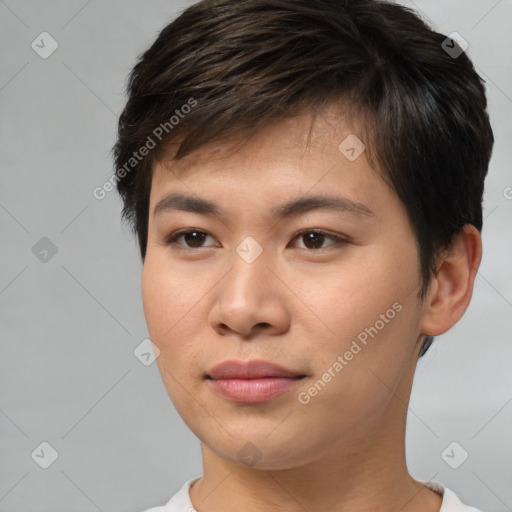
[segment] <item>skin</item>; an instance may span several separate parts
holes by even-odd
[[[404,206],[376,171],[370,168],[364,152],[353,162],[344,157],[337,146],[354,130],[329,110],[316,122],[310,146],[305,144],[311,118],[307,113],[270,125],[241,147],[208,145],[179,161],[158,162],[154,167],[150,200],[148,243],[142,275],[143,306],[150,336],[161,352],[156,360],[166,389],[180,416],[201,442],[204,475],[189,489],[192,503],[199,512],[247,510],[256,511],[439,511],[441,497],[410,477],[405,460],[405,421],[418,354],[425,334],[440,335],[460,319],[470,301],[475,276],[481,257],[481,238],[474,226],[466,226],[451,248],[440,256],[437,275],[432,278],[427,298],[421,303],[417,297],[421,285],[418,249]],[[291,390],[263,404],[238,404],[213,391],[204,375],[211,367],[227,359],[251,360],[266,359],[307,376]],[[340,194],[369,207],[373,216],[357,216],[341,211],[313,211],[279,221],[269,220],[270,207],[311,194]],[[360,332],[373,325],[397,302],[403,307],[307,404],[299,403],[298,394],[309,389],[349,347]],[[173,191],[215,201],[225,212],[225,217],[172,210],[152,215],[156,203]],[[255,239],[264,252],[249,264],[235,250],[248,235]],[[169,236],[182,228],[208,233],[204,238],[180,237],[172,244],[165,243]],[[347,242],[319,236],[314,243],[298,232],[305,229],[321,229]],[[250,465],[236,454],[247,444],[257,463]]]

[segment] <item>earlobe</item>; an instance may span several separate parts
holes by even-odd
[[[423,313],[420,325],[421,334],[437,336],[447,331],[462,317],[468,306],[472,296],[474,281],[481,261],[482,251],[481,234],[474,226],[468,224],[460,231],[451,247],[442,253],[439,258],[439,264],[437,274],[433,279],[423,307]]]

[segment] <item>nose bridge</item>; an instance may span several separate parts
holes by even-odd
[[[271,289],[273,285],[267,281],[272,275],[267,268],[269,255],[269,251],[264,249],[253,237],[248,236],[237,246],[233,255],[232,268],[227,277],[225,293],[229,296],[230,300],[242,304],[247,302],[246,306],[254,306],[256,302],[258,302],[264,299],[263,295]],[[249,301],[254,303],[250,305]]]
[[[246,239],[236,247],[232,260],[232,267],[220,284],[217,301],[212,310],[210,320],[214,329],[227,328],[247,336],[254,327],[263,325],[279,332],[285,330],[290,318],[281,296],[280,284],[268,267],[272,267],[270,251],[265,250],[253,239]]]

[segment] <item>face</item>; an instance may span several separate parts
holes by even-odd
[[[366,161],[364,150],[355,160],[350,140],[339,146],[353,132],[350,126],[333,122],[327,114],[316,122],[310,145],[305,146],[311,117],[306,114],[267,127],[236,152],[230,147],[207,147],[179,161],[155,164],[151,190],[147,251],[142,274],[143,305],[150,337],[160,351],[157,363],[170,398],[186,424],[203,443],[224,460],[241,466],[245,455],[257,459],[259,469],[288,469],[328,455],[349,441],[354,446],[396,430],[404,418],[395,395],[410,386],[419,348],[421,308],[416,299],[420,286],[419,258],[413,233],[402,203]],[[277,364],[303,378],[275,380],[277,387],[286,382],[279,394],[254,402],[225,396],[207,375],[214,366],[226,360],[248,361],[258,359]],[[172,193],[214,203],[214,207],[167,199]],[[322,207],[313,198],[333,198],[333,204]],[[281,208],[301,200],[293,207]]]

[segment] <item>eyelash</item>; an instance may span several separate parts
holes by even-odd
[[[318,234],[335,241],[336,242],[326,247],[316,249],[300,248],[304,250],[317,252],[336,245],[342,245],[348,243],[348,240],[331,234],[323,230],[310,228],[302,230],[295,234],[292,240],[294,240],[302,235],[312,233]],[[207,232],[197,229],[189,229],[175,232],[165,240],[165,245],[174,245],[179,247],[180,249],[191,250],[203,249],[209,247],[184,247],[177,243],[179,238],[185,235],[193,233],[198,233],[210,236]]]

